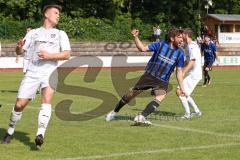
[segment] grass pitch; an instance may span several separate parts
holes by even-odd
[[[136,98],[136,102],[123,108],[115,121],[109,122],[105,122],[105,116],[107,111],[111,110],[125,89],[131,86],[135,82],[116,82],[117,85],[113,85],[110,71],[102,70],[95,80],[84,80],[85,75],[85,71],[73,72],[65,79],[65,90],[56,92],[53,102],[53,114],[46,133],[43,146],[40,149],[35,147],[34,140],[37,128],[37,122],[40,100],[40,94],[38,94],[35,100],[30,103],[24,111],[22,119],[18,124],[13,138],[10,144],[6,145],[0,145],[0,159],[4,160],[35,159],[73,160],[98,159],[120,160],[123,159],[130,160],[134,159],[143,160],[149,159],[164,160],[169,159],[174,160],[185,159],[208,160],[238,160],[240,156],[240,110],[239,106],[240,102],[240,69],[224,69],[222,70],[213,70],[211,73],[213,80],[212,84],[206,88],[201,87],[202,81],[192,95],[204,115],[199,118],[194,118],[191,120],[180,120],[179,117],[183,113],[183,109],[178,99],[175,94],[176,83],[175,76],[172,77],[171,84],[173,88],[159,107],[149,118],[153,125],[149,127],[139,127],[133,126],[132,118],[143,109],[152,98],[147,91],[143,96]],[[20,82],[23,74],[19,72],[0,73],[0,101],[2,105],[0,109],[0,138],[4,136]],[[71,100],[72,104],[70,108],[70,113],[67,114],[67,110],[56,109],[55,106],[61,101],[66,99]],[[127,73],[127,78],[138,78],[142,73],[142,71]],[[105,104],[97,112],[93,110],[103,103]],[[92,119],[85,121],[84,116]],[[86,113],[89,115],[79,115],[79,113]],[[89,92],[80,87],[88,88]],[[121,71],[117,71],[120,76]],[[104,95],[100,96],[101,91]],[[79,90],[83,89],[84,93]]]

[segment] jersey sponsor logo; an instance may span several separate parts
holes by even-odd
[[[213,52],[212,51],[211,49],[204,49],[204,52],[209,53]]]
[[[172,64],[172,65],[176,62],[174,60],[170,59],[169,58],[162,55],[159,55],[158,58],[162,60],[164,62],[169,63],[167,64]]]
[[[51,34],[51,38],[55,38],[56,36],[56,34]]]

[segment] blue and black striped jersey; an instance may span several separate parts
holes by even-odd
[[[173,49],[171,48],[168,42],[164,41],[159,41],[161,42],[156,42],[151,44],[148,46],[149,50],[154,52],[145,69],[145,72],[163,81],[168,82],[171,74],[176,66],[182,68],[184,67],[184,52],[181,48],[177,48]]]
[[[201,51],[203,52],[204,56],[204,61],[209,61],[214,62],[216,58],[216,48],[215,44],[210,42],[211,43],[207,44],[203,43],[201,47]]]

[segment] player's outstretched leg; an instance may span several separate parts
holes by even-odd
[[[138,125],[144,124],[147,125],[151,125],[152,123],[146,119],[148,115],[149,115],[154,112],[157,107],[159,107],[160,103],[161,102],[157,99],[154,99],[154,100],[150,102],[142,112],[141,114],[136,116],[134,119],[135,124]]]
[[[210,85],[211,81],[211,77],[209,75],[209,68],[207,67],[205,67],[203,72],[204,74],[204,80],[203,87],[207,87],[205,86]]]
[[[187,98],[186,96],[182,96],[181,94],[181,90],[178,88],[176,91],[176,93],[179,98],[180,102],[181,102],[183,107],[185,111],[185,114],[180,118],[183,119],[190,119],[191,118],[190,113],[190,109]]]
[[[192,107],[194,111],[195,112],[191,113],[191,117],[196,116],[201,116],[202,114],[195,102],[191,96],[188,96],[187,99],[188,102]]]
[[[190,113],[190,109],[187,98],[185,97],[187,96],[179,96],[179,98],[185,111],[185,114],[180,118],[185,119],[190,119],[191,118]]]
[[[48,125],[51,115],[51,104],[48,104],[45,103],[41,104],[41,106],[38,118],[38,129],[35,140],[35,144],[38,146],[41,146],[43,143],[43,141],[46,129]]]
[[[116,115],[121,109],[122,107],[128,103],[135,97],[143,91],[130,89],[130,91],[128,91],[128,93],[124,95],[115,107],[115,109],[109,112],[106,117],[106,121],[110,121],[114,119]]]
[[[115,107],[115,109],[107,114],[106,119],[106,121],[110,121],[114,119],[116,115],[124,105],[128,103],[126,100],[127,100],[126,97],[126,95],[124,95]]]
[[[43,143],[43,136],[44,135],[40,134],[36,136],[35,141],[36,146],[40,146],[40,148]]]
[[[147,116],[154,112],[156,108],[158,108],[160,106],[160,102],[162,102],[165,98],[167,92],[165,87],[164,89],[159,89],[153,90],[154,96],[155,94],[155,99],[149,103],[146,107],[142,112],[141,115],[136,116],[134,119],[135,123],[138,124],[145,124],[149,125],[153,124],[151,122],[146,120]]]
[[[4,137],[3,136],[2,144],[6,144],[10,143],[11,140],[13,136],[17,122],[21,119],[22,115],[22,111],[25,107],[27,104],[29,100],[27,99],[17,99],[15,106],[14,106],[10,117],[9,124],[7,131]]]
[[[212,81],[212,79],[208,73],[208,80],[207,85],[210,85]]]
[[[205,69],[203,73],[204,73],[204,80],[203,87],[206,87],[207,82],[208,78],[207,75],[207,71]]]

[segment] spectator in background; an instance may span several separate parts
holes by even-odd
[[[158,42],[160,40],[161,30],[159,26],[155,27],[153,27],[153,33],[154,41]]]
[[[161,30],[159,26],[157,26],[156,31],[156,41],[158,42],[160,40]]]
[[[30,54],[29,56],[27,49],[25,52],[24,50],[23,65],[23,72],[25,75],[29,62],[30,58]],[[26,35],[24,38],[19,40],[17,44],[17,47],[19,47],[23,44],[21,43],[25,43],[26,37]],[[28,26],[26,29],[26,33],[27,33],[32,30],[32,26]],[[17,55],[16,58],[16,63],[20,62],[19,61],[20,55]]]
[[[151,40],[156,41],[156,27],[153,27],[153,39]]]

